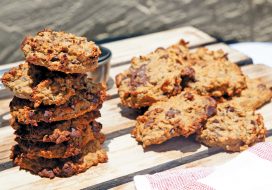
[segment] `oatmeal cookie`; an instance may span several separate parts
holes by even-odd
[[[167,49],[159,48],[154,52],[146,56],[140,56],[139,60],[137,57],[132,58],[131,67],[123,73],[116,75],[116,84],[118,88],[118,92],[121,99],[121,103],[123,106],[127,105],[133,108],[139,108],[149,106],[158,101],[165,101],[170,97],[176,95],[180,93],[182,88],[180,84],[184,76],[188,76],[190,77],[194,74],[194,70],[189,67],[191,66],[186,64],[187,62],[182,62],[182,57],[185,57],[187,55],[188,49],[185,42],[181,40],[180,43],[170,47]]]
[[[233,96],[231,101],[236,103],[243,107],[250,107],[257,108],[269,101],[270,101],[271,97],[271,90],[267,88],[265,84],[259,79],[251,79],[248,77],[246,77],[246,80],[247,88],[240,93],[242,94],[235,96]]]
[[[103,163],[107,162],[108,158],[104,149],[101,149],[101,145],[97,139],[93,139],[95,140],[90,141],[86,146],[82,148],[82,152],[79,155],[67,158],[60,158],[48,159],[41,157],[33,159],[30,158],[20,151],[20,148],[16,144],[12,149],[12,153],[10,157],[14,160],[14,164],[19,165],[21,169],[26,169],[34,172],[43,177],[53,178],[57,176],[60,177],[68,177],[85,171],[89,168],[98,164],[99,163]]]
[[[106,85],[101,83],[101,88],[99,92],[95,94],[91,92],[86,90],[82,90],[76,91],[76,95],[71,97],[68,102],[59,106],[53,105],[48,106],[42,105],[36,108],[34,107],[34,103],[28,100],[22,99],[15,97],[13,99],[10,103],[10,112],[12,116],[20,122],[24,122],[26,124],[30,124],[38,126],[37,122],[45,121],[50,123],[55,121],[66,120],[72,119],[91,111],[96,109],[100,109],[102,107],[102,103],[107,99],[106,90]]]
[[[78,37],[73,34],[68,34],[63,31],[57,32],[53,32],[50,30],[44,29],[36,34],[38,36],[26,36],[23,42],[21,48],[25,55],[26,61],[36,65],[47,67],[50,71],[59,71],[67,73],[84,73],[92,71],[97,67],[99,54],[101,54],[99,47],[95,45],[92,41],[88,42],[86,37]]]
[[[84,135],[76,137],[58,144],[53,143],[49,142],[44,142],[36,141],[36,142],[29,140],[22,140],[21,138],[17,137],[15,140],[20,148],[21,152],[25,153],[26,156],[30,158],[40,157],[49,158],[47,159],[58,158],[66,158],[77,155],[82,151],[82,147],[83,147],[89,142],[94,139],[95,139],[93,134],[91,128],[87,128]],[[98,138],[102,138],[103,134]]]
[[[26,63],[19,65],[19,68],[14,68],[4,74],[2,78],[2,82],[7,89],[16,96],[20,98],[27,99],[34,102],[34,107],[38,107],[42,103],[45,105],[50,105],[54,104],[58,106],[65,103],[67,101],[69,101],[70,97],[75,95],[77,90],[87,90],[93,93],[97,93],[102,88],[100,83],[94,84],[93,80],[88,78],[86,74],[66,74],[61,72],[55,71],[50,71],[44,67],[37,66],[30,64],[26,62]]]
[[[38,123],[38,126],[34,126],[29,124],[20,123],[13,118],[11,120],[11,127],[15,130],[15,135],[20,138],[24,140],[28,140],[46,142],[53,142],[57,144],[61,143],[80,136],[85,135],[91,131],[93,136],[98,139],[99,133],[102,127],[102,125],[93,120],[101,116],[100,111],[93,111],[85,114],[76,118],[69,120],[54,122],[50,123],[42,122]]]
[[[216,105],[216,101],[212,98],[208,96],[199,96],[196,92],[189,89],[186,89],[178,95],[170,98],[164,102],[158,102],[149,107],[148,111],[142,116],[138,116],[136,125],[131,134],[136,137],[136,140],[143,142],[143,147],[153,144],[160,144],[168,139],[173,137],[182,135],[187,137],[191,134],[195,133],[198,129],[202,127],[203,123],[204,122],[215,113]]]
[[[192,67],[195,72],[194,76],[189,79],[184,80],[185,86],[189,87],[197,91],[200,95],[207,96],[219,97],[224,95],[233,96],[233,94],[239,94],[242,90],[246,88],[246,84],[245,77],[238,66],[234,63],[230,62],[225,59],[217,59],[219,60],[201,61],[192,61]]]
[[[230,151],[242,151],[248,148],[253,145],[257,142],[261,142],[265,140],[266,133],[266,129],[264,126],[263,117],[259,114],[255,114],[251,108],[245,108],[231,102],[225,102],[217,105],[217,115],[209,118],[203,128],[199,129],[197,132],[196,140],[205,144],[210,147],[217,148],[221,148]]]

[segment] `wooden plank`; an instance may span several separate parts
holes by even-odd
[[[220,152],[220,153],[204,158],[193,162],[176,167],[164,171],[176,170],[189,168],[196,167],[207,167],[220,166],[229,161],[235,158],[239,153],[234,153]],[[110,189],[112,190],[116,190],[131,189],[135,189],[134,182],[135,181],[130,181],[132,182],[129,182],[113,188]],[[271,136],[267,138],[266,137],[266,142],[272,142],[272,136]]]

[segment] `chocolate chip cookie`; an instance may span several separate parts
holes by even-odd
[[[269,101],[270,101],[271,97],[271,90],[267,88],[265,84],[259,79],[251,79],[248,77],[246,77],[246,80],[247,88],[242,91],[240,95],[234,96],[233,96],[231,101],[244,107],[250,107],[257,108]]]
[[[94,138],[98,138],[100,134],[99,133],[102,127],[101,125],[93,120],[100,117],[101,115],[99,111],[92,111],[73,119],[69,120],[54,122],[50,123],[42,122],[38,123],[38,126],[34,126],[30,124],[26,124],[18,122],[13,117],[11,120],[11,126],[15,131],[15,135],[20,138],[24,140],[28,140],[46,142],[53,142],[57,144],[61,143],[80,136],[84,135],[88,132],[92,131]]]
[[[194,76],[185,80],[184,81],[184,85],[193,89],[197,91],[200,95],[207,96],[219,97],[224,95],[233,96],[233,94],[239,94],[242,90],[246,88],[246,82],[245,77],[238,66],[234,63],[230,62],[225,59],[213,59],[215,60],[203,61],[204,60],[196,61],[192,60],[192,67],[195,72]]]
[[[143,142],[143,147],[153,144],[160,144],[168,139],[173,137],[182,135],[186,137],[196,132],[196,130],[200,129],[205,121],[215,113],[216,107],[216,101],[212,98],[208,96],[199,96],[196,92],[189,89],[186,89],[179,94],[179,95],[172,97],[164,102],[158,102],[149,107],[148,111],[146,111],[144,115],[137,118],[137,122],[135,127],[131,133],[134,137],[135,135],[137,141]]]
[[[48,159],[40,157],[33,159],[30,158],[20,151],[20,149],[17,145],[12,148],[12,153],[10,157],[14,160],[14,164],[19,165],[21,169],[25,169],[30,170],[34,172],[43,177],[53,178],[57,176],[62,177],[68,177],[85,171],[89,168],[98,164],[99,163],[105,163],[108,159],[105,150],[101,149],[101,145],[97,139],[93,139],[95,140],[90,141],[86,146],[82,148],[82,152],[76,156],[71,157],[67,158],[60,158]]]
[[[36,34],[38,36],[26,36],[23,42],[21,48],[25,55],[26,61],[33,64],[42,66],[46,67],[52,71],[59,71],[67,73],[84,73],[92,71],[97,67],[99,54],[101,53],[99,47],[95,45],[95,43],[91,41],[89,43],[85,37],[78,37],[73,34],[68,34],[63,31],[57,32],[53,32],[50,30],[44,29]]]
[[[197,132],[196,140],[205,144],[210,147],[221,148],[230,151],[242,151],[248,148],[253,145],[257,142],[261,142],[265,140],[266,133],[266,129],[264,126],[263,117],[259,114],[255,114],[253,109],[249,108],[242,107],[232,102],[225,102],[217,105],[217,115],[209,118],[203,128],[199,129]]]
[[[17,137],[15,140],[21,151],[23,153],[29,158],[42,157],[50,159],[55,158],[66,158],[77,155],[82,151],[82,147],[83,147],[89,142],[94,139],[95,139],[91,127],[89,127],[84,131],[83,135],[79,136],[79,134],[76,138],[72,138],[67,141],[57,144],[49,142],[45,142],[26,140],[22,140],[21,138]]]
[[[44,67],[36,66],[25,62],[24,64],[20,64],[18,68],[14,68],[4,74],[2,78],[2,82],[7,89],[16,96],[24,99],[28,99],[34,103],[34,107],[38,107],[41,103],[45,105],[53,105],[51,104],[59,105],[63,104],[67,101],[69,101],[70,97],[76,95],[76,90],[87,90],[93,93],[97,93],[102,88],[100,84],[94,84],[93,80],[87,78],[87,75],[83,74],[67,74],[60,72],[56,71],[52,72]]]
[[[121,99],[121,103],[123,106],[127,105],[132,108],[139,108],[149,106],[158,101],[165,101],[170,97],[176,95],[180,93],[182,88],[181,85],[182,78],[185,76],[191,77],[194,73],[194,70],[190,68],[190,65],[187,65],[188,62],[183,62],[182,59],[187,56],[188,48],[185,42],[181,40],[178,44],[172,46],[167,49],[159,48],[154,52],[148,55],[139,58],[134,57],[131,62],[131,67],[123,73],[116,76],[116,84],[118,88],[118,92]]]
[[[34,103],[28,100],[15,97],[13,99],[10,103],[10,112],[12,116],[20,122],[24,122],[26,124],[30,124],[38,126],[37,122],[45,121],[50,123],[55,121],[66,120],[72,119],[91,111],[96,109],[100,109],[102,107],[102,103],[107,99],[106,90],[106,85],[99,83],[101,89],[96,93],[92,93],[92,91],[82,90],[76,91],[76,95],[71,97],[68,102],[59,106],[54,105],[46,106],[40,106],[36,108],[34,107]]]

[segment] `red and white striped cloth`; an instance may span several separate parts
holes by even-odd
[[[272,143],[267,142],[265,143],[259,143],[238,155],[237,157],[221,166],[215,167],[198,167],[178,170],[174,170],[158,173],[151,175],[140,175],[134,177],[135,186],[137,190],[180,190],[178,189],[187,190],[237,190],[272,190]]]

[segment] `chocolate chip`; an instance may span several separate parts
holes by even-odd
[[[62,169],[62,173],[61,171],[62,175],[67,176],[72,176],[74,172],[72,165],[70,162],[66,162],[68,163],[65,163]]]
[[[168,59],[169,57],[170,56],[166,54],[166,55],[161,56],[160,59]]]
[[[75,106],[73,105],[71,105],[71,107],[75,112]]]
[[[206,105],[205,108],[204,108],[207,115],[209,117],[215,114],[215,107],[214,107],[210,105]]]
[[[78,40],[80,41],[76,44],[79,45],[80,45],[82,41],[83,40]]]
[[[161,50],[166,50],[162,47],[160,47],[155,50],[156,51],[160,49]]]
[[[54,52],[53,51],[52,49],[48,49],[48,53],[50,54]]]
[[[211,122],[214,123],[218,123],[220,122],[216,119],[215,119]]]
[[[189,67],[185,67],[185,69],[182,74],[182,76],[187,76],[191,77],[195,74],[195,70],[193,68]]]
[[[155,122],[155,120],[153,118],[151,119],[145,124],[144,129],[146,129],[146,128],[150,127],[150,124]]]
[[[46,122],[51,122],[51,120],[52,112],[48,111],[45,111],[44,116],[45,123]]]
[[[132,87],[134,89],[139,86],[144,85],[149,81],[149,77],[147,77],[145,73],[146,67],[146,65],[142,65],[142,66],[135,71],[136,72],[131,71],[130,73],[131,77],[131,82],[130,84]]]
[[[60,60],[60,64],[61,62],[62,64],[68,60],[67,54],[63,54],[63,55]]]
[[[182,89],[183,88],[179,85],[175,86],[175,87],[173,91],[173,95],[176,95],[180,93]]]
[[[259,88],[261,90],[266,90],[266,86],[264,84],[260,84],[256,87]]]
[[[31,116],[35,115],[35,112],[31,111],[29,114],[29,117],[33,117]]]
[[[175,130],[173,127],[172,129],[170,129],[169,133],[172,134],[176,131]]]
[[[270,87],[271,92],[272,91],[272,87]]]
[[[252,120],[251,119],[251,124],[254,125],[256,125],[256,122]]]
[[[58,56],[54,56],[51,60],[52,61],[59,61],[59,57]]]
[[[101,128],[102,130],[102,125],[99,123],[95,122],[91,122],[90,124],[92,127],[92,131],[95,132],[100,132]]]
[[[71,128],[70,135],[68,135],[72,138],[76,138],[80,136],[81,136],[81,135],[80,131],[75,129],[76,128]]]
[[[131,72],[131,77],[132,79],[136,79],[136,77],[141,77],[139,78],[145,77],[145,73],[146,67],[148,65],[145,64],[140,67],[141,68],[136,69],[136,71],[135,72]]]
[[[179,110],[175,110],[175,109],[171,107],[166,113],[165,116],[166,119],[170,119],[175,117],[174,116],[177,114],[180,114],[180,111]]]
[[[186,92],[184,95],[184,97],[190,100],[191,102],[194,98],[194,95],[189,92]]]
[[[91,96],[91,100],[88,96],[88,101],[91,102],[95,103],[96,104],[100,102],[100,100],[96,94],[89,93],[87,94]]]
[[[51,179],[55,177],[55,175],[53,171],[52,170],[44,169],[40,172],[37,173],[42,177],[49,177]]]
[[[227,107],[227,112],[235,112],[234,108],[233,107],[229,107],[228,109]]]

